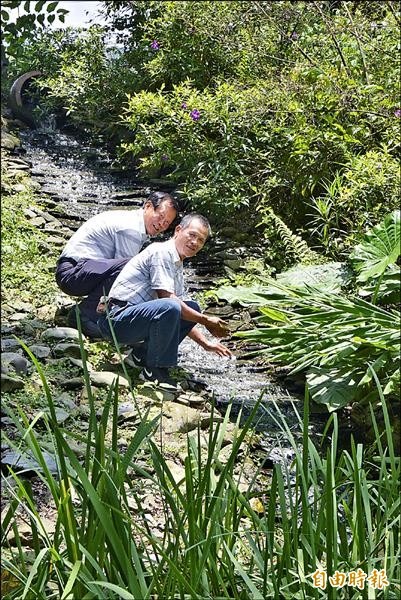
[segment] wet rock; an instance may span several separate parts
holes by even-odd
[[[78,408],[76,404],[72,398],[67,392],[64,392],[54,400],[55,405],[61,405],[71,412],[72,411],[74,411]]]
[[[16,390],[21,389],[24,387],[24,381],[18,378],[12,377],[7,374],[2,372],[1,375],[1,391],[4,392],[11,392]]]
[[[41,360],[45,359],[49,357],[51,352],[50,348],[48,346],[38,345],[34,345],[36,344],[29,346],[29,349],[32,353],[37,359]]]
[[[29,166],[17,163],[13,161],[8,161],[7,168],[8,166],[8,170],[11,170],[15,172],[25,172],[29,171]]]
[[[66,356],[76,358],[81,358],[81,350],[79,345],[74,343],[63,342],[56,345],[53,350],[55,357],[62,357]]]
[[[56,310],[56,307],[52,305],[46,305],[39,307],[36,312],[38,319],[39,319],[43,321],[53,321]]]
[[[204,381],[199,379],[196,379],[192,377],[193,378],[186,379],[181,382],[180,381],[181,388],[185,391],[190,391],[199,393],[206,389],[208,384]]]
[[[20,312],[12,314],[8,317],[10,321],[18,322],[23,320],[27,318],[27,314],[25,313]]]
[[[64,246],[66,242],[65,238],[58,236],[52,235],[47,238],[49,244],[52,244],[56,246]]]
[[[17,165],[19,165],[27,168],[31,168],[32,166],[32,162],[19,157],[13,157],[8,160],[8,164]]]
[[[30,313],[32,312],[32,304],[21,300],[16,299],[12,301],[12,306],[16,311]]]
[[[180,394],[176,401],[187,405],[193,407],[204,407],[206,402],[206,398],[194,392],[189,391],[182,394]]]
[[[18,539],[22,546],[27,547],[34,547],[33,539],[32,528],[31,524],[23,521],[17,523]],[[49,519],[42,516],[41,518],[41,522],[45,531],[47,535],[51,535],[54,533],[56,520]],[[12,527],[7,534],[7,541],[10,546],[17,546],[17,539],[15,531]]]
[[[58,381],[58,385],[63,389],[70,390],[74,390],[82,388],[84,386],[84,382],[82,378],[83,377],[73,377],[66,380],[60,380]]]
[[[114,200],[121,200],[129,198],[139,198],[141,201],[149,195],[149,188],[137,188],[139,189],[128,190],[130,189],[120,192],[116,192],[109,197]]]
[[[69,417],[70,419],[70,413],[68,412],[63,408],[59,407],[55,407],[56,422],[60,425],[65,422]],[[45,414],[50,418],[50,411],[47,409],[41,412]],[[39,424],[43,423],[43,416],[36,419]],[[37,413],[37,415],[39,414],[41,413]]]
[[[1,326],[1,335],[8,334],[15,332],[16,328],[17,327],[13,324],[6,324],[2,323]]]
[[[9,367],[17,373],[20,374],[26,374],[32,365],[25,357],[18,353],[14,352],[6,352],[1,354],[1,364]]]
[[[35,227],[36,227],[40,228],[44,226],[46,222],[44,218],[39,216],[36,217],[32,218],[31,218],[29,222],[31,222],[29,223]]]
[[[12,190],[16,193],[25,192],[28,188],[26,187],[28,186],[21,183],[17,183],[19,184],[15,184],[12,186]]]
[[[1,147],[6,149],[9,150],[13,150],[18,147],[20,146],[20,140],[15,136],[9,133],[3,132],[1,134]]]
[[[91,382],[94,386],[103,387],[107,387],[111,386],[115,382],[118,376],[118,385],[121,387],[130,387],[130,384],[126,378],[116,373],[112,372],[108,372],[104,371],[105,372],[90,372],[90,378]]]
[[[223,465],[226,465],[230,458],[231,458],[233,451],[233,447],[230,443],[220,450],[218,457],[219,462]],[[240,448],[236,455],[235,460],[239,459],[242,452]]]
[[[134,403],[130,402],[126,402],[118,405],[118,419],[119,423],[130,421],[140,421],[140,416],[137,408]],[[103,409],[98,411],[98,416],[101,416]]]
[[[184,483],[185,481],[185,468],[180,464],[178,464],[171,460],[166,460],[166,464],[170,470],[176,484]]]
[[[42,334],[42,339],[51,341],[55,341],[67,339],[74,340],[79,340],[79,332],[75,329],[68,327],[56,327],[54,328],[50,328],[45,330]],[[86,338],[82,335],[83,339]]]
[[[83,388],[84,383],[82,380],[82,388],[80,393],[79,402],[79,410],[84,416],[88,416],[90,412],[90,408],[88,404],[89,394],[95,398],[98,393],[98,388],[89,384],[89,392],[86,383]]]
[[[171,433],[175,432],[184,433],[191,431],[196,428],[200,423],[202,418],[200,412],[190,407],[171,402],[165,402],[163,405],[163,422],[162,426],[164,431],[167,433]]]
[[[44,330],[48,328],[48,324],[45,323],[41,320],[34,318],[30,318],[28,322],[24,324],[26,328],[27,324],[36,334],[36,330]]]
[[[18,472],[24,471],[26,475],[29,472],[32,476],[37,472],[43,472],[42,468],[30,452],[24,454],[14,450],[12,450],[5,453],[1,458],[2,468],[9,466],[15,471]],[[43,457],[47,466],[52,473],[58,473],[57,465],[53,457],[48,452],[42,451]]]
[[[81,369],[85,368],[84,367],[84,364],[82,359],[73,357],[70,356],[69,359],[71,363]],[[90,372],[94,371],[94,369],[90,362],[89,363],[86,359],[86,366],[88,371]],[[87,354],[86,349],[85,351],[84,349],[85,357]]]
[[[34,211],[28,208],[26,209],[24,209],[23,213],[26,218],[30,219],[36,218],[37,215],[36,214]]]
[[[70,438],[68,444],[69,442],[69,447],[72,452],[79,458],[84,458],[86,453],[86,447],[85,443],[80,442],[76,440],[74,440]],[[72,500],[75,505],[80,505],[81,503],[73,487],[72,490]]]
[[[162,386],[157,385],[153,382],[145,382],[141,387],[141,392],[143,396],[148,398],[155,405],[160,405],[164,401],[174,401],[179,393],[179,390],[173,387],[166,384]]]
[[[29,209],[34,212],[37,216],[42,217],[45,221],[47,223],[51,223],[58,222],[58,220],[53,216],[49,213],[40,209],[37,207],[30,206]]]
[[[38,246],[42,254],[47,254],[51,255],[53,253],[53,249],[50,244],[45,242],[42,240],[41,239],[38,243]]]
[[[211,315],[216,315],[224,319],[231,317],[239,312],[231,306],[233,305],[227,304],[222,306],[216,305],[210,305],[205,309],[204,313]]]
[[[46,223],[44,229],[47,233],[57,235],[62,235],[66,237],[70,234],[70,230],[65,228],[60,221],[53,217],[55,221]]]

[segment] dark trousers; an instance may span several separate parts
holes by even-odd
[[[62,291],[71,296],[88,296],[79,303],[79,307],[81,318],[92,321],[96,324],[98,317],[96,310],[100,297],[108,294],[116,278],[130,258],[110,259],[82,259],[78,261],[71,259],[61,259],[57,264],[55,277],[57,284]]]

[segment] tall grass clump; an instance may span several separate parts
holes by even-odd
[[[383,598],[398,598],[400,577],[398,488],[400,465],[391,442],[391,431],[384,397],[381,392],[387,444],[376,426],[376,443],[368,449],[354,443],[348,451],[340,449],[336,414],[331,415],[328,425],[330,435],[323,451],[309,438],[308,396],[302,417],[298,416],[303,432],[302,448],[298,446],[277,405],[268,409],[284,431],[295,453],[294,463],[286,466],[275,465],[268,491],[260,488],[258,469],[246,490],[239,485],[244,463],[240,463],[239,452],[261,407],[257,402],[244,426],[236,435],[226,461],[222,463],[219,458],[229,417],[228,411],[221,423],[214,423],[212,411],[206,452],[201,452],[201,433],[188,437],[182,478],[178,481],[170,469],[157,433],[161,418],[149,419],[149,412],[142,413],[134,437],[123,454],[118,447],[118,380],[111,387],[101,415],[97,418],[81,340],[81,345],[90,410],[85,457],[79,461],[70,447],[71,434],[57,423],[52,395],[40,365],[25,346],[41,377],[49,409],[45,423],[53,441],[58,473],[53,474],[47,465],[36,429],[36,420],[29,422],[20,407],[6,409],[19,434],[19,442],[6,441],[38,464],[37,475],[51,496],[57,515],[54,533],[48,533],[29,480],[11,469],[2,480],[9,500],[2,526],[4,599],[110,599],[225,598],[242,599],[326,597],[328,591],[314,586],[313,574],[318,570],[332,576],[336,570],[347,572],[362,570],[369,578],[374,570],[385,571],[389,584],[383,591]],[[158,536],[149,526],[139,492],[144,485],[151,485],[160,501],[160,510],[165,519],[164,531]],[[339,598],[374,597],[373,586],[364,590],[348,586],[332,591]],[[22,519],[29,522],[32,532],[32,549],[28,552],[24,549],[18,526]],[[139,448],[148,450],[149,470],[138,464]],[[12,546],[8,540],[11,529],[16,540]],[[111,429],[111,443],[106,443],[106,431]],[[252,508],[254,496],[259,500],[258,509]]]

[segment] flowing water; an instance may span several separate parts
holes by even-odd
[[[112,159],[105,149],[74,135],[58,131],[27,130],[21,133],[22,146],[26,151],[25,158],[32,164],[31,175],[41,184],[41,193],[48,195],[62,210],[64,216],[59,219],[74,230],[86,219],[99,212],[114,208],[128,208],[142,205],[148,194],[156,189],[150,182],[139,181],[134,174],[114,168]],[[255,428],[263,433],[262,446],[269,459],[275,462],[289,461],[293,456],[290,445],[277,420],[277,411],[274,406],[275,401],[294,436],[299,440],[301,434],[296,409],[302,414],[302,399],[298,396],[291,395],[289,391],[273,380],[266,371],[257,368],[251,360],[242,360],[234,339],[229,342],[235,356],[230,360],[206,352],[191,340],[187,339],[180,345],[179,366],[190,372],[195,379],[206,382],[207,388],[214,396],[218,407],[224,412],[227,406],[231,405],[231,415],[235,417],[242,410],[242,420],[247,416],[257,400],[262,396],[263,400],[256,417]],[[204,251],[184,268],[188,290],[192,294],[214,286],[215,280],[224,272],[222,262],[213,256],[213,250],[231,246],[229,241],[216,238],[208,249]],[[321,421],[317,416],[310,426],[311,434],[319,435],[322,427]],[[232,319],[238,318],[233,309]]]

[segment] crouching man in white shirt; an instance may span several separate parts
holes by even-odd
[[[129,261],[118,276],[110,290],[107,310],[99,317],[98,326],[104,338],[112,340],[111,326],[119,344],[133,346],[132,358],[139,366],[143,366],[143,379],[176,385],[168,370],[177,365],[178,347],[180,343],[187,335],[207,351],[214,352],[223,357],[231,357],[231,351],[219,341],[207,339],[195,324],[202,324],[214,337],[225,337],[228,333],[228,324],[220,318],[204,315],[196,302],[184,298],[183,259],[196,255],[200,251],[211,234],[209,222],[201,215],[193,213],[185,216],[175,230],[174,237],[165,242],[155,242]]]
[[[105,211],[90,218],[75,232],[66,245],[58,261],[56,269],[56,281],[61,290],[70,296],[87,296],[79,305],[82,332],[91,337],[101,337],[97,324],[96,306],[100,295],[108,293],[118,274],[131,258],[139,253],[149,236],[155,236],[167,230],[178,215],[179,207],[175,198],[164,192],[153,192],[145,202],[143,208],[132,210],[117,210]],[[74,307],[69,316],[69,324],[76,327],[76,312]]]

